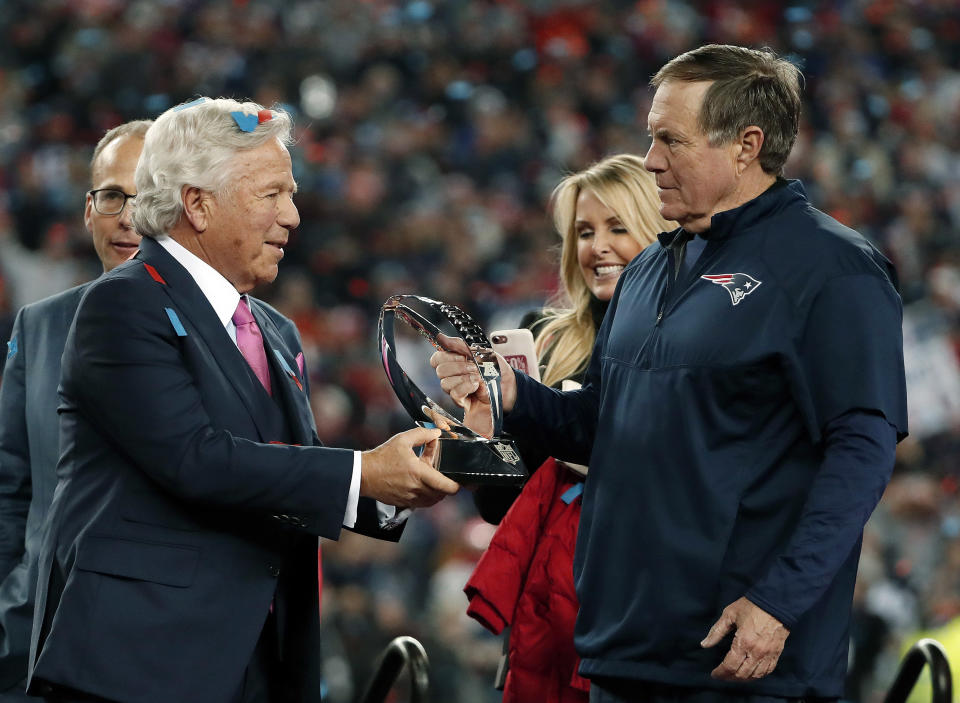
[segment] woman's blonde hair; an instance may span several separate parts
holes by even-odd
[[[642,158],[628,153],[609,157],[580,172],[569,175],[558,184],[550,198],[555,227],[562,240],[560,268],[561,290],[545,311],[546,321],[537,337],[536,348],[538,358],[549,357],[541,379],[548,385],[556,385],[584,370],[591,353],[596,334],[591,305],[594,296],[587,286],[580,268],[577,249],[578,235],[575,224],[577,199],[583,190],[589,191],[614,213],[633,239],[643,248],[654,241],[658,233],[675,229],[677,224],[664,219],[659,212],[660,203],[653,175],[644,169]]]

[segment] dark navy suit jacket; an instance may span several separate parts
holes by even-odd
[[[139,256],[93,283],[84,296],[66,344],[60,390],[61,446],[58,483],[43,543],[31,657],[31,691],[42,692],[49,682],[127,703],[226,703],[235,697],[270,609],[274,606],[287,685],[303,700],[319,700],[319,619],[315,537],[338,538],[344,516],[353,465],[352,451],[320,447],[308,400],[307,380],[298,373],[299,336],[293,323],[262,302],[250,298],[250,306],[261,330],[274,380],[272,398],[267,395],[189,273],[155,241],[144,238]],[[397,539],[400,532],[378,533],[374,501],[362,500],[358,530]]]
[[[56,410],[61,357],[69,328],[82,295],[89,283],[24,307],[18,313],[7,349],[8,359],[0,392],[0,692],[21,685],[26,675],[40,545],[41,529],[54,493],[59,446],[59,427]]]

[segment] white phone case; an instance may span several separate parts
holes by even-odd
[[[535,380],[540,381],[539,368],[534,346],[534,339],[530,329],[516,329],[498,330],[493,332],[488,336],[494,351],[502,355],[513,368],[523,372]]]

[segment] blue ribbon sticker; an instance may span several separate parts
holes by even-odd
[[[238,111],[233,111],[230,113],[240,130],[248,133],[253,132],[259,123],[257,114],[248,114]]]
[[[178,316],[172,308],[167,307],[164,308],[177,335],[181,337],[186,337],[187,333]]]
[[[274,348],[274,354],[284,372],[290,375],[293,375],[293,372],[291,368],[280,352]]]
[[[583,481],[575,484],[562,494],[561,499],[565,504],[569,505],[579,496],[583,493],[584,487]]]
[[[208,98],[200,97],[190,102],[179,105],[174,108],[173,107],[173,111],[179,111],[187,109],[206,102]]]
[[[274,354],[283,370],[295,383],[299,390],[303,391],[303,386],[298,378],[282,355],[278,350],[274,349]]]
[[[11,358],[17,353],[18,349],[18,342],[16,337],[12,337],[7,343],[7,359]]]

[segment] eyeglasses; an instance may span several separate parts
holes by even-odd
[[[134,200],[133,206],[135,202],[136,195],[128,194],[121,190],[107,188],[105,189],[97,189],[87,192],[93,199],[94,207],[99,214],[107,216],[114,216],[119,215],[123,211],[128,199]]]

